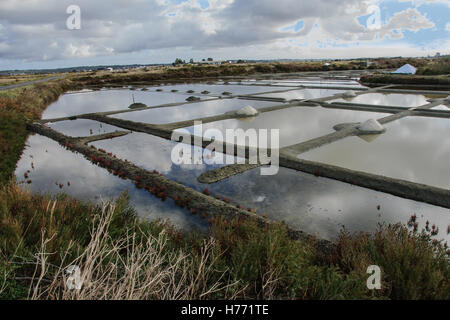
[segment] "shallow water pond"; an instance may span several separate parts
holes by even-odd
[[[105,90],[74,93],[62,95],[58,100],[50,105],[43,114],[42,118],[46,119],[70,116],[87,113],[114,111],[127,109],[133,102],[133,95],[135,102],[147,104],[149,106],[154,106],[171,103],[184,102],[187,97],[185,95],[169,93],[142,91],[135,91],[127,89],[114,89],[112,90]]]
[[[328,80],[316,81],[294,80],[280,80],[276,81],[271,81],[266,83],[276,85],[296,86],[300,85],[309,86],[316,86],[320,87],[323,86],[327,87],[328,86],[333,87],[337,86],[341,87],[346,87],[365,88],[361,84],[355,81],[334,81]]]
[[[260,176],[260,170],[256,169],[215,184],[207,185],[212,194],[219,194],[230,198],[235,203],[240,204],[245,208],[255,208],[260,215],[266,213],[269,218],[278,221],[284,221],[289,225],[293,227],[326,239],[334,239],[343,227],[352,233],[362,231],[372,232],[376,230],[379,223],[406,223],[413,214],[417,214],[420,229],[424,227],[427,220],[439,227],[440,232],[438,238],[450,240],[446,227],[450,224],[450,210],[426,204],[355,186],[338,181],[320,177],[280,167],[278,174],[274,176]]]
[[[111,117],[130,121],[141,122],[152,124],[165,124],[175,122],[188,120],[216,115],[220,115],[227,112],[237,110],[249,105],[255,108],[260,108],[274,105],[275,103],[271,102],[257,101],[251,101],[236,99],[221,99],[223,100],[206,101],[184,105],[179,107],[159,108],[113,115]]]
[[[140,217],[153,220],[159,219],[168,220],[175,225],[186,230],[206,227],[206,222],[189,214],[187,210],[179,208],[169,199],[164,202],[153,196],[144,190],[137,189],[130,181],[121,179],[109,173],[104,169],[92,164],[79,154],[66,150],[56,142],[48,138],[38,135],[29,136],[26,147],[15,172],[18,181],[22,181],[22,186],[33,192],[55,195],[62,192],[78,199],[99,203],[117,198],[126,190],[130,197],[130,204],[135,207]],[[28,179],[24,179],[24,174],[29,170]],[[30,179],[32,183],[28,184],[24,181]]]
[[[204,163],[213,157],[211,152],[204,152],[200,147],[192,147],[191,157],[197,152],[201,152],[204,157],[201,164],[187,164],[177,165],[172,162],[172,152],[177,143],[147,134],[141,133],[133,133],[124,136],[108,140],[97,141],[92,143],[95,147],[104,149],[115,154],[118,158],[130,161],[140,167],[150,171],[156,170],[172,180],[181,182],[188,186],[198,186],[197,177],[207,170],[219,168],[224,165],[210,164]],[[192,159],[191,163],[195,162]]]
[[[354,98],[345,98],[336,99],[329,102],[347,102],[363,104],[380,105],[389,106],[393,106],[409,108],[421,106],[430,103],[426,100],[429,99],[423,95],[417,94],[395,94],[373,93],[367,93],[358,96]]]
[[[333,126],[341,123],[360,122],[373,118],[380,118],[387,115],[383,113],[379,113],[356,111],[346,110],[328,109],[320,107],[291,107],[285,109],[263,113],[253,118],[234,119],[226,120],[203,124],[203,132],[209,129],[219,129],[222,133],[223,137],[225,137],[227,129],[244,129],[242,130],[254,129],[258,130],[263,129],[279,129],[280,147],[285,147],[325,135],[334,132]],[[192,133],[194,132],[194,127],[185,128]]]
[[[431,109],[436,110],[450,111],[450,105],[446,106],[448,105],[439,105],[437,106]]]
[[[270,219],[287,222],[291,227],[329,239],[335,238],[343,226],[351,232],[374,231],[379,223],[406,223],[412,214],[417,214],[420,227],[424,227],[427,220],[439,226],[439,238],[450,239],[446,233],[450,220],[450,210],[405,199],[336,181],[283,168],[275,176],[261,176],[259,168],[210,185],[200,184],[197,179],[205,171],[220,168],[222,164],[205,164],[212,154],[204,153],[203,163],[177,165],[172,162],[172,152],[176,143],[142,133],[132,133],[122,137],[91,143],[150,171],[157,170],[170,179],[180,182],[201,192],[207,187],[212,194],[230,198],[232,203],[255,209],[261,215],[265,213]],[[411,117],[387,124],[388,131],[374,140],[351,137],[306,153],[301,157],[364,171],[378,173],[448,188],[450,177],[444,161],[450,157],[449,119]],[[145,191],[137,189],[130,181],[123,180],[92,164],[80,155],[66,150],[57,143],[39,135],[31,135],[15,173],[23,187],[35,192],[55,194],[63,192],[80,199],[98,202],[118,197],[124,190],[128,190],[131,204],[136,208],[140,216],[149,219],[169,219],[171,223],[186,230],[197,228],[205,230],[206,222],[175,206],[172,200],[163,202]],[[94,112],[125,110],[134,100],[152,106],[185,101],[190,94],[205,99],[228,92],[235,94],[250,94],[281,90],[277,87],[240,85],[236,83],[216,84],[177,84],[154,87],[88,91],[63,95],[45,111],[43,118],[54,118]],[[357,122],[385,117],[384,113],[331,109],[319,107],[293,107],[264,113],[252,118],[218,121],[202,125],[204,130],[215,127],[225,135],[225,129],[280,129],[280,147],[292,145],[334,132],[333,126],[342,123]],[[230,99],[204,101],[177,107],[162,108],[118,114],[111,117],[146,123],[163,124],[222,114],[249,105],[256,109],[280,103]],[[368,93],[353,99],[339,99],[346,102],[416,107],[427,103],[425,95],[416,95]],[[67,135],[77,137],[106,133],[122,129],[90,120],[79,119],[48,124],[52,128]],[[312,78],[243,81],[239,83],[256,84],[278,83],[286,86],[302,84],[356,86],[356,81],[319,80]],[[312,99],[332,95],[343,91],[324,89],[300,89],[283,93],[266,93],[262,97],[280,97],[288,99]],[[28,171],[29,178],[25,179],[24,174]],[[210,94],[202,94],[206,89]]]
[[[93,142],[96,147],[103,148],[148,170],[157,170],[172,180],[180,182],[201,192],[207,187],[213,195],[230,198],[233,204],[239,204],[246,208],[256,209],[259,215],[266,213],[270,219],[287,222],[290,226],[329,239],[333,239],[344,225],[350,232],[367,231],[374,231],[378,223],[385,222],[389,223],[406,222],[412,214],[417,213],[419,222],[424,226],[426,220],[436,224],[441,230],[440,237],[445,237],[446,228],[450,221],[449,210],[409,200],[351,185],[330,179],[322,178],[288,169],[281,168],[276,176],[260,176],[260,169],[255,169],[211,185],[200,184],[196,178],[204,172],[221,166],[204,164],[175,166],[171,161],[171,152],[176,143],[140,133],[134,133],[129,135],[111,140]]]
[[[276,88],[272,88],[265,86],[246,86],[235,84],[212,84],[192,83],[183,84],[165,85],[158,87],[154,88],[154,87],[148,89],[151,91],[162,90],[162,92],[170,92],[173,90],[177,90],[176,93],[202,96],[204,91],[208,91],[210,96],[211,95],[219,96],[226,92],[236,95],[252,94],[257,93],[272,91],[276,90]]]
[[[279,93],[275,93],[260,95],[260,97],[272,97],[283,98],[287,100],[300,99],[314,99],[332,96],[337,94],[345,92],[341,90],[319,89],[299,89],[301,90],[296,90],[285,92]]]
[[[111,133],[118,130],[124,131],[123,129],[110,125],[99,122],[93,120],[83,119],[79,119],[75,120],[71,120],[61,121],[53,123],[46,124],[51,128],[67,136],[76,137],[84,137],[92,135],[97,135],[107,133]]]
[[[419,117],[408,117],[386,124],[387,133],[376,136],[372,136],[370,140],[357,137],[349,137],[331,144],[321,147],[299,155],[300,158],[339,166],[355,170],[373,173],[443,188],[450,189],[450,172],[449,168],[450,150],[450,119],[443,119]]]

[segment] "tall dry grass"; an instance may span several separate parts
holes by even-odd
[[[45,299],[108,300],[145,300],[149,299],[168,300],[207,299],[220,292],[232,300],[239,291],[239,282],[229,283],[223,271],[217,280],[211,283],[211,278],[217,278],[217,272],[214,268],[215,262],[219,257],[215,251],[215,240],[211,238],[204,240],[201,249],[201,254],[195,257],[181,249],[172,251],[168,246],[168,237],[164,231],[156,236],[141,231],[130,231],[115,239],[110,236],[109,229],[116,209],[111,205],[104,205],[100,214],[94,218],[94,223],[91,229],[91,241],[75,260],[67,261],[67,251],[63,254],[60,266],[54,266],[48,263],[49,254],[47,245],[51,240],[45,231],[42,232],[40,249],[36,256],[34,272],[29,290],[29,298],[35,300]],[[73,277],[68,271],[69,266],[79,266],[80,270],[79,278],[81,289],[72,289],[67,284]]]
[[[354,235],[343,233],[336,243],[336,248],[325,257],[313,240],[291,240],[284,224],[273,224],[262,227],[253,219],[213,219],[209,235],[197,233],[187,235],[165,223],[140,221],[128,204],[126,194],[112,203],[101,206],[81,202],[63,195],[53,197],[31,194],[13,183],[0,188],[0,299],[111,299],[115,300],[136,299],[368,299],[450,299],[450,266],[446,247],[425,232],[411,231],[404,225],[381,226],[378,233]],[[382,271],[382,290],[372,291],[366,287],[367,269],[371,265],[378,265]],[[73,290],[70,285],[77,270],[74,266],[79,266],[81,288]]]

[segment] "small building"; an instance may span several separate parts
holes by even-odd
[[[416,74],[417,70],[418,69],[409,64],[405,64],[405,65],[393,72],[391,73],[396,74]]]

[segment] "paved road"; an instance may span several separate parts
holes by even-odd
[[[0,91],[3,91],[18,88],[30,85],[37,83],[50,81],[54,80],[58,80],[64,78],[64,76],[53,76],[55,77],[50,77],[42,79],[15,84],[5,86],[1,86],[0,89]]]

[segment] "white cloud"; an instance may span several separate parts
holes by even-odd
[[[77,5],[81,6],[82,30],[67,30],[64,22],[67,18],[66,9],[73,0],[1,0],[0,5],[0,59],[9,59],[29,61],[68,59],[118,55],[149,51],[166,58],[178,53],[190,54],[215,53],[225,58],[241,57],[246,53],[251,57],[271,58],[278,53],[280,58],[295,57],[307,51],[305,47],[299,47],[297,43],[309,43],[309,53],[314,54],[314,48],[338,45],[348,45],[355,47],[357,41],[361,47],[367,48],[375,41],[387,38],[402,38],[405,30],[416,31],[433,27],[434,23],[416,9],[410,9],[397,13],[384,25],[377,30],[369,30],[358,22],[357,17],[368,14],[368,8],[376,2],[369,0],[276,0],[210,0],[210,8],[202,9],[197,0],[189,0],[178,4],[171,0],[155,0],[151,1],[135,0],[79,0]],[[298,32],[281,30],[286,26],[293,25],[301,19],[305,25]],[[329,55],[334,53],[329,49]]]

